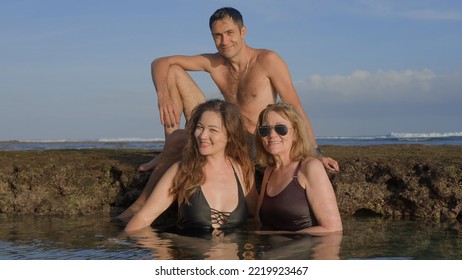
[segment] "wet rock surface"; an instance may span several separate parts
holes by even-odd
[[[340,210],[343,216],[377,216],[398,218],[403,217],[430,220],[452,220],[462,222],[462,146],[385,145],[363,147],[323,146],[324,153],[338,161],[342,170],[338,173],[329,173],[330,178],[335,189]],[[11,214],[60,215],[106,213],[112,215],[118,214],[135,200],[144,187],[150,174],[137,172],[137,167],[142,163],[149,161],[157,152],[142,150],[93,149],[89,150],[8,151],[0,151],[0,213]]]
[[[455,219],[462,223],[462,146],[440,146],[436,147],[415,145],[395,146],[341,147],[332,148],[330,155],[339,161],[342,171],[336,174],[329,174],[336,191],[339,207],[343,215],[395,217],[394,218],[406,217],[437,220]]]
[[[55,215],[106,213],[116,213],[131,204],[137,197],[143,188],[149,177],[149,174],[138,173],[136,169],[138,165],[152,158],[153,154],[145,151],[123,150],[51,150],[41,151],[0,152],[0,213]]]

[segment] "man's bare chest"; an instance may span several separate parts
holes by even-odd
[[[224,75],[213,77],[212,78],[216,84],[225,99],[225,100],[233,102],[240,104],[262,97],[272,97],[274,93],[274,90],[268,77],[264,75],[250,72],[245,76],[239,79],[236,79],[230,75]]]

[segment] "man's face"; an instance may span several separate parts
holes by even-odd
[[[243,44],[246,32],[245,26],[240,29],[236,23],[230,18],[226,18],[215,22],[212,26],[212,35],[218,52],[226,58],[231,58],[237,55],[241,51]]]

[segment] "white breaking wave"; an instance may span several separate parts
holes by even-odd
[[[324,136],[316,137],[316,139],[331,140],[369,140],[380,139],[384,139],[388,137],[384,135],[382,136]]]
[[[392,132],[386,135],[364,136],[324,136],[316,137],[317,139],[328,140],[362,140],[393,139],[420,139],[439,138],[462,137],[462,132],[456,132],[438,133],[434,132],[428,133],[420,133]]]
[[[154,138],[150,139],[142,138],[102,138],[97,140],[99,141],[97,142],[162,142],[165,140],[162,138]]]
[[[10,140],[10,142],[27,143],[60,143],[73,142],[63,139],[59,139],[57,140]],[[76,140],[75,142],[77,142]]]
[[[389,134],[390,139],[391,138],[402,138],[400,139],[409,138],[438,138],[457,137],[462,137],[462,132],[458,132],[438,133],[435,132],[431,133],[399,133],[393,132]]]
[[[42,144],[51,143],[115,143],[138,142],[164,142],[164,138],[100,138],[102,139],[80,140],[68,140],[64,139],[48,140],[8,140],[4,141],[0,140],[0,142],[33,143],[44,143]]]

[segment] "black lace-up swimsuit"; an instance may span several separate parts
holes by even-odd
[[[305,190],[299,183],[297,176],[301,166],[301,162],[300,161],[293,175],[293,178],[289,184],[278,194],[274,196],[269,196],[265,190],[265,192],[262,204],[259,212],[259,216],[263,226],[283,230],[295,231],[317,225],[317,221],[313,215],[306,196]],[[272,171],[266,183],[267,186],[272,174]]]
[[[235,209],[231,212],[221,212],[210,207],[200,187],[191,197],[189,205],[185,203],[180,203],[178,210],[177,228],[181,231],[188,230],[210,231],[215,228],[211,225],[217,225],[221,230],[232,229],[246,222],[248,215],[248,210],[241,184],[233,167],[234,174],[237,182],[238,192],[238,203]]]

